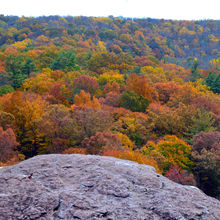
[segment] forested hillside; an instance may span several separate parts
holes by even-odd
[[[97,45],[104,45],[108,51],[112,51],[116,53],[125,52],[133,56],[154,56],[159,59],[164,59],[165,62],[180,64],[186,66],[186,61],[188,57],[195,57],[201,61],[201,68],[209,68],[209,61],[219,57],[220,43],[220,21],[211,20],[195,21],[179,21],[152,19],[137,19],[125,18],[103,17],[63,17],[55,16],[30,18],[11,16],[1,16],[0,18],[0,45],[9,44],[29,38],[40,43],[46,43],[48,39],[52,40],[55,45],[62,45],[67,43],[77,48],[77,52],[86,52],[91,51],[93,52],[97,50]]]
[[[179,183],[192,185],[196,185],[209,195],[219,198],[220,194],[220,76],[220,21],[172,21],[149,19],[132,19],[108,17],[60,17],[56,16],[32,18],[5,16],[1,15],[0,20],[0,166],[12,164],[39,154],[60,153],[68,154],[73,153],[106,155],[135,161],[154,166],[158,172]]]

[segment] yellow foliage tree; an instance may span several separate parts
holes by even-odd
[[[178,138],[174,135],[165,135],[164,138],[157,143],[151,141],[146,144],[141,150],[143,154],[153,158],[157,161],[158,164],[160,169],[164,172],[168,171],[169,167],[174,165],[178,165],[180,168],[185,169],[189,169],[192,167],[193,163],[190,159],[191,146],[186,143],[182,140]]]
[[[105,44],[106,43],[102,41],[98,41],[97,47],[96,51],[97,49],[97,52],[106,52],[107,50]]]
[[[102,74],[101,74],[98,79],[98,81],[100,85],[104,85],[108,83],[111,84],[114,82],[116,82],[119,86],[120,84],[120,86],[124,84],[124,75],[122,74],[120,74],[116,72],[106,72]]]
[[[134,144],[128,137],[128,136],[119,132],[118,134],[117,132],[118,137],[120,140],[122,147],[124,147],[124,148],[132,150],[134,148]]]
[[[35,122],[41,118],[48,103],[42,99],[40,95],[34,94],[28,94],[21,92],[14,92],[11,96],[7,103],[3,103],[2,107],[4,111],[12,114],[15,118],[15,122],[16,132],[18,140],[21,145],[21,152],[27,156],[31,156],[36,155],[39,141],[41,141],[41,135]]]
[[[22,86],[22,87],[25,91],[29,91],[34,92],[39,94],[43,94],[49,92],[50,90],[53,86],[55,82],[53,78],[48,77],[48,75],[44,74],[37,74],[36,77],[33,77],[26,79]]]
[[[141,73],[144,73],[149,83],[165,82],[167,81],[165,73],[163,69],[164,68],[158,67],[149,66],[145,66],[141,68]]]
[[[126,150],[122,152],[123,151],[117,150],[108,150],[110,151],[105,151],[103,155],[106,156],[112,156],[118,158],[132,161],[136,162],[140,164],[144,164],[152,166],[157,170],[157,172],[161,173],[161,172],[156,161],[152,158],[151,158],[146,155],[144,155],[137,150],[136,151],[130,150]]]

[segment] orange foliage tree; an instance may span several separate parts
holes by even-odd
[[[126,82],[126,86],[127,90],[131,90],[133,91],[140,96],[142,96],[146,98],[151,101],[153,100],[153,96],[156,94],[153,94],[154,92],[153,88],[149,85],[145,76],[139,76],[135,74],[131,74]]]
[[[108,83],[105,85],[104,89],[103,93],[104,91],[104,95],[110,92],[114,92],[115,93],[120,94],[120,87],[117,82],[114,81],[112,84]]]
[[[101,107],[100,103],[99,103],[98,99],[93,96],[92,100],[91,97],[90,93],[87,93],[83,91],[85,90],[81,90],[80,95],[76,94],[74,98],[74,105],[71,107],[74,108],[74,106],[84,106],[89,107],[96,108],[100,109]]]

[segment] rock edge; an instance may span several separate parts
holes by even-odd
[[[0,169],[0,220],[13,220],[38,219],[42,220],[75,219],[90,220],[94,219],[121,220],[127,219],[132,220],[158,220],[162,219],[171,220],[197,219],[208,220],[220,220],[220,201],[206,195],[196,187],[184,186],[173,182],[161,175],[157,174],[153,167],[146,165],[141,165],[134,162],[109,157],[89,155],[78,155],[80,154],[64,155],[53,154],[37,156],[13,166]]]

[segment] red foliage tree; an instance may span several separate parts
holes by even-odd
[[[71,90],[68,88],[66,83],[56,83],[50,90],[48,99],[47,99],[50,103],[55,104],[61,104],[68,105],[69,103],[68,97],[70,100],[71,96]]]
[[[77,77],[74,81],[74,85],[77,89],[82,90],[86,91],[84,92],[88,92],[93,95],[94,95],[97,90],[99,89],[99,85],[96,79],[92,77],[84,75]]]
[[[4,131],[2,127],[0,127],[0,162],[5,163],[16,157],[17,157],[17,152],[16,154],[15,148],[19,145],[17,141],[14,133],[12,129],[10,128]]]
[[[81,146],[86,149],[87,153],[92,154],[101,154],[107,150],[115,149],[120,150],[122,150],[121,144],[120,140],[117,135],[112,133],[109,131],[106,131],[102,132],[98,132],[93,136],[89,138],[85,138],[82,142]]]
[[[140,56],[142,57],[135,57],[134,60],[138,65],[142,67],[145,66],[153,66],[154,64],[154,62],[149,59],[149,58],[145,56]]]
[[[185,185],[191,185],[196,186],[196,182],[192,173],[189,173],[185,170],[181,170],[177,165],[173,165],[175,166],[170,167],[169,171],[167,172],[165,176],[171,180],[177,183],[179,183]]]
[[[165,83],[155,83],[154,85],[158,93],[159,99],[160,102],[164,104],[165,103],[167,103],[172,95],[177,91],[179,87],[176,83],[172,82],[169,82]]]
[[[210,97],[210,98],[204,96],[200,96],[202,97],[199,97],[195,99],[194,99],[192,104],[198,108],[201,108],[207,110],[205,111],[210,111],[219,116],[220,116],[220,109],[219,105],[220,100],[212,100],[214,99]]]
[[[120,103],[120,94],[113,92],[109,92],[106,96],[104,103],[104,104],[109,105],[115,107],[119,107]]]
[[[199,187],[207,194],[211,196],[219,197],[220,195],[220,132],[210,132],[206,133],[202,132],[194,136],[193,144],[192,149],[192,157],[194,161],[195,165],[194,168],[194,172],[197,178]]]
[[[109,112],[96,108],[87,107],[83,106],[84,107],[74,107],[74,109],[72,111],[72,116],[75,121],[82,127],[83,131],[83,136],[85,137],[89,137],[95,135],[96,132],[102,131],[109,128],[112,125],[113,121],[112,117]]]

